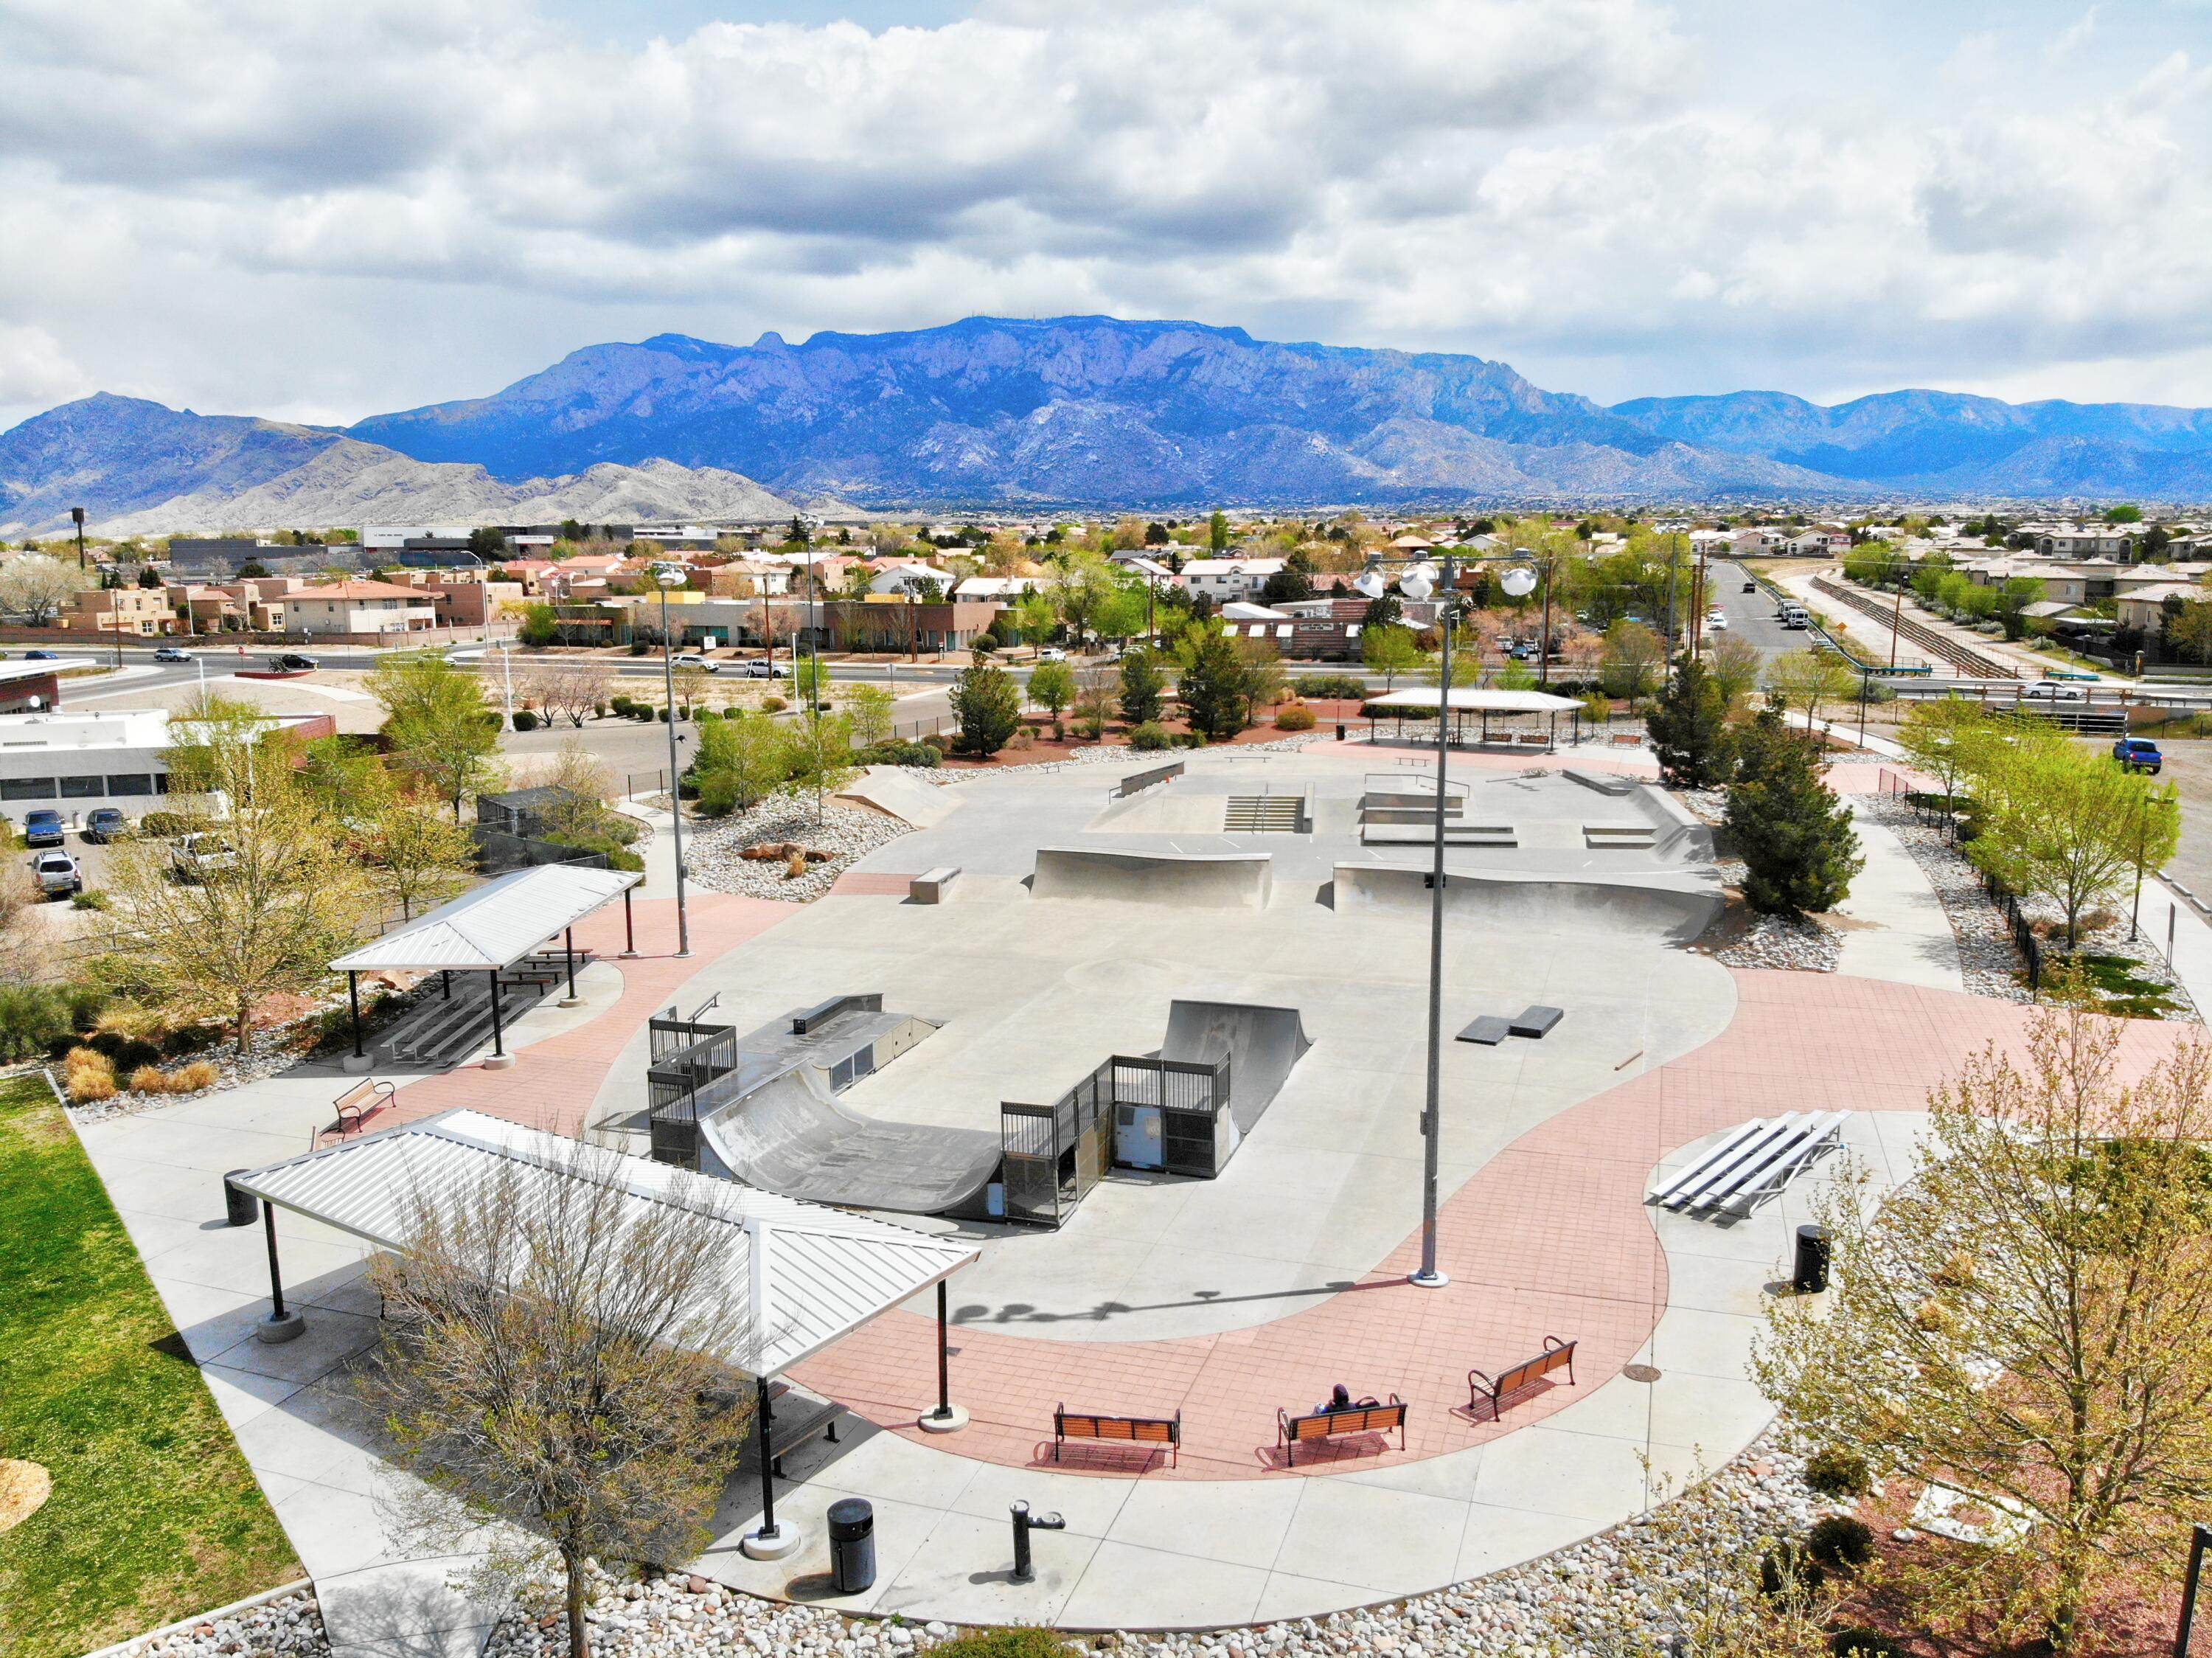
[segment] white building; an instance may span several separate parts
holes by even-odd
[[[421,589],[366,579],[302,588],[285,595],[289,631],[310,635],[376,635],[429,629],[436,625],[437,613],[433,597]]]
[[[0,715],[0,809],[17,824],[33,809],[58,809],[75,827],[84,813],[100,807],[115,807],[133,818],[158,808],[169,786],[165,753],[172,742],[169,713],[165,709],[94,712],[50,712]],[[328,715],[270,716],[270,725],[296,727],[306,735],[329,735],[334,728]]]
[[[1205,593],[1217,602],[1249,598],[1259,593],[1269,577],[1283,570],[1286,561],[1280,558],[1253,558],[1196,559],[1186,563],[1182,572],[1182,582],[1194,594]]]
[[[470,526],[379,526],[362,527],[360,532],[360,544],[364,551],[397,552],[403,550],[408,541],[428,539],[465,539],[472,533]]]

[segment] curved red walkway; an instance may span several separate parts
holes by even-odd
[[[1271,1324],[1210,1337],[1129,1343],[1067,1342],[965,1326],[954,1331],[953,1395],[972,1412],[971,1427],[942,1448],[978,1460],[1024,1466],[1048,1454],[1054,1403],[1097,1412],[1183,1416],[1185,1446],[1178,1468],[1156,1468],[1147,1477],[1220,1480],[1277,1472],[1275,1407],[1305,1408],[1341,1381],[1357,1391],[1412,1400],[1407,1449],[1376,1457],[1369,1441],[1358,1448],[1362,1466],[1430,1457],[1465,1448],[1541,1418],[1613,1376],[1650,1333],[1667,1301],[1666,1264],[1642,1204],[1648,1173],[1668,1151],[1724,1126],[1788,1110],[1917,1110],[1964,1056],[1989,1041],[2017,1051],[2029,1009],[1965,995],[1823,974],[1739,971],[1740,1009],[1724,1033],[1696,1051],[1562,1112],[1509,1147],[1446,1203],[1439,1214],[1440,1262],[1453,1281],[1444,1290],[1419,1290],[1403,1283],[1419,1255],[1412,1238],[1355,1289]],[[894,1311],[800,1366],[797,1379],[887,1426],[918,1437],[913,1419],[935,1400],[935,1335],[930,1320]],[[1520,1406],[1500,1425],[1468,1419],[1465,1373],[1533,1353],[1547,1332],[1579,1338],[1577,1386]],[[2166,1052],[2181,1027],[2134,1021],[2122,1053],[2132,1068]],[[1301,1448],[1297,1472],[1327,1469],[1327,1455]],[[1134,1472],[1126,1454],[1100,1460],[1097,1472]]]

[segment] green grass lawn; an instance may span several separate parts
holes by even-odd
[[[0,1081],[0,1455],[36,1461],[51,1471],[54,1493],[40,1511],[0,1537],[0,1651],[11,1658],[76,1654],[299,1576],[295,1557],[174,1330],[107,1196],[43,1081],[33,1076]]]

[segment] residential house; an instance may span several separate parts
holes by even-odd
[[[70,631],[149,637],[163,634],[173,618],[167,595],[162,590],[129,587],[110,589],[87,589],[76,594],[73,610],[64,613],[60,623]]]
[[[1258,594],[1269,577],[1282,571],[1286,562],[1280,558],[1193,559],[1186,563],[1181,576],[1182,583],[1194,594],[1203,593],[1218,603],[1234,599],[1247,599]]]
[[[349,581],[322,586],[303,588],[286,596],[286,606],[290,631],[308,635],[365,636],[372,639],[389,633],[425,631],[438,625],[436,604],[419,588],[380,581]]]

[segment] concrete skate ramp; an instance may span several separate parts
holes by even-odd
[[[1036,853],[1032,892],[1036,898],[1105,899],[1175,905],[1182,908],[1265,908],[1272,890],[1272,856],[1266,853],[1180,854],[1105,848],[1040,847]]]
[[[1162,1059],[1211,1063],[1226,1055],[1231,1060],[1231,1112],[1241,1136],[1251,1131],[1310,1045],[1297,1009],[1178,999],[1171,1003],[1167,1029],[1159,1056]]]
[[[1448,917],[1492,923],[1532,939],[1553,930],[1638,934],[1681,944],[1696,939],[1721,911],[1723,900],[1717,879],[1655,870],[1646,876],[1626,875],[1608,879],[1452,871],[1445,891]],[[1428,911],[1431,902],[1426,869],[1363,863],[1335,865],[1334,898],[1338,911],[1361,908]]]
[[[962,803],[956,789],[923,782],[911,768],[892,765],[872,765],[863,769],[836,796],[860,802],[919,828],[933,828],[951,815]]]
[[[981,1206],[981,1194],[997,1170],[1002,1152],[1000,1133],[876,1119],[854,1112],[827,1094],[805,1067],[787,1071],[700,1119],[702,1169],[791,1198],[835,1205],[924,1215]]]

